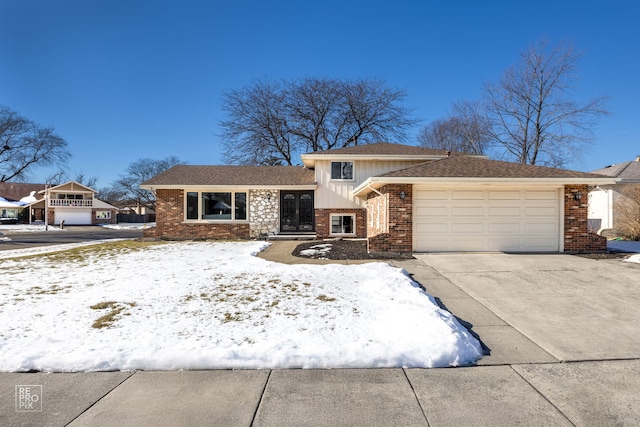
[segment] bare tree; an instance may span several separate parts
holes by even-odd
[[[417,124],[417,120],[410,117],[412,111],[403,106],[402,102],[407,95],[404,91],[388,88],[383,80],[376,79],[362,79],[343,83],[342,94],[347,105],[347,123],[346,127],[349,137],[342,146],[348,146],[350,140],[355,144],[377,142],[389,140],[403,143],[407,138],[407,130]]]
[[[640,240],[640,186],[636,184],[625,184],[620,192],[620,196],[617,201],[617,205],[614,214],[614,222],[616,231],[625,237],[635,240]]]
[[[244,89],[225,93],[222,107],[230,118],[222,122],[226,159],[229,163],[250,164],[292,164],[297,154],[303,151],[322,151],[334,148],[389,139],[400,141],[406,140],[406,131],[417,122],[409,117],[410,111],[401,105],[406,95],[403,91],[388,89],[382,80],[366,79],[350,81],[322,78],[308,78],[297,81],[276,83],[268,82],[258,82]]]
[[[75,173],[74,181],[79,183],[85,186],[90,188],[95,189],[98,181],[98,177],[94,176],[88,176],[82,171]]]
[[[486,154],[490,146],[491,139],[488,120],[479,102],[461,101],[452,105],[451,111],[446,118],[436,120],[424,126],[418,135],[417,139],[422,146],[460,152],[479,154]]]
[[[59,167],[64,166],[71,155],[67,150],[67,145],[66,141],[54,133],[54,129],[43,127],[19,115],[7,107],[0,106],[0,182],[15,180],[23,180],[28,176],[29,172],[37,167],[55,166]]]
[[[290,83],[288,87],[288,95],[286,99],[286,111],[290,119],[289,131],[295,139],[299,148],[315,152],[330,149],[349,138],[346,134],[346,124],[348,120],[343,108],[340,82],[332,79],[318,78],[308,78],[300,82],[296,81]]]
[[[269,165],[292,164],[292,146],[285,103],[286,93],[281,85],[270,82],[259,82],[240,90],[234,90],[227,92],[223,95],[223,108],[231,119],[220,123],[224,130],[223,135],[226,159],[229,164],[248,164]]]
[[[508,69],[497,83],[484,85],[487,99],[488,113],[492,121],[492,138],[504,148],[506,158],[525,164],[561,167],[577,157],[592,140],[592,128],[597,118],[606,114],[605,97],[599,97],[580,103],[572,99],[579,56],[571,48],[561,44],[553,47],[542,41],[521,53],[520,62]]]
[[[141,189],[139,184],[176,165],[185,164],[175,156],[171,156],[160,160],[147,158],[140,159],[130,164],[126,169],[125,174],[121,175],[108,191],[113,195],[118,194],[122,197],[121,200],[134,201],[153,210],[156,210],[156,200],[155,195],[152,191]]]

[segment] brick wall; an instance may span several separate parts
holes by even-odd
[[[583,252],[606,251],[606,238],[589,231],[588,226],[588,185],[566,185],[564,189],[564,252]],[[575,194],[579,191],[583,197],[579,200],[575,200]]]
[[[153,237],[171,240],[191,240],[214,239],[249,239],[250,227],[248,223],[184,223],[184,194],[183,190],[170,189],[172,190],[163,189],[165,190],[157,190],[156,197],[156,227],[148,229],[143,232],[143,237]]]
[[[388,232],[369,237],[368,242],[368,249],[370,253],[383,252],[410,253],[413,251],[412,239],[413,239],[412,214],[412,200],[413,192],[411,184],[395,184],[382,187],[379,192],[388,195]],[[369,194],[369,198],[373,199],[380,196],[374,192]],[[401,192],[405,193],[404,200],[399,197]]]
[[[356,235],[352,237],[361,238],[366,238],[367,234],[366,225],[366,209],[315,209],[315,227],[318,238],[323,239],[332,237],[331,232],[331,219],[330,221],[331,214],[336,214],[340,215],[353,214],[355,215],[355,229]]]

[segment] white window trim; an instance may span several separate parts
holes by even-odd
[[[183,222],[188,223],[214,223],[219,224],[228,223],[232,223],[236,224],[241,223],[249,223],[250,211],[249,213],[250,205],[249,200],[251,191],[242,189],[238,190],[220,190],[213,188],[215,189],[184,190],[183,203]],[[202,211],[202,193],[213,193],[211,192],[224,193],[231,193],[231,198],[232,206],[231,208],[233,215],[231,219],[201,219]],[[235,205],[236,201],[235,196],[236,193],[246,193],[246,219],[235,219]],[[197,209],[197,219],[191,219],[187,218],[187,211],[188,193],[197,193],[197,198],[198,202]]]
[[[355,236],[356,234],[356,215],[352,213],[337,213],[333,214],[334,213],[330,214],[330,219],[329,223],[330,233],[331,236]],[[336,217],[346,217],[344,216],[348,216],[352,217],[352,222],[353,232],[351,233],[334,233],[333,230],[333,218]]]
[[[334,160],[330,161],[329,171],[329,175],[330,181],[351,182],[355,181],[355,163],[352,161],[347,161]],[[333,163],[351,163],[352,167],[352,178],[348,179],[340,178],[333,178],[332,175],[332,167]],[[341,167],[341,172],[342,170],[342,165]]]
[[[95,214],[96,219],[111,219],[111,211],[107,210],[97,210],[96,209]],[[106,213],[106,217],[98,217],[99,212],[101,214]]]

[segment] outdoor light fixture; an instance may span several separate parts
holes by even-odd
[[[267,193],[266,198],[267,196],[267,201],[269,201],[270,203],[271,199],[271,193]]]
[[[579,191],[578,191],[574,193],[574,200],[579,201],[580,201],[582,197],[582,193]]]
[[[399,195],[400,199],[403,200],[405,199],[406,195],[407,194],[403,191],[401,191]]]

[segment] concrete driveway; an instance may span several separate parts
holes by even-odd
[[[640,264],[625,263],[620,259],[595,260],[568,255],[554,254],[545,255],[488,253],[484,254],[434,254],[416,255],[419,260],[434,270],[434,274],[456,286],[440,286],[446,294],[438,296],[438,281],[431,278],[425,282],[428,291],[441,299],[452,312],[461,317],[491,350],[492,345],[500,347],[502,342],[519,343],[522,360],[513,351],[504,363],[532,363],[550,361],[577,361],[640,358]],[[500,349],[500,354],[508,357],[509,349]],[[490,357],[482,363],[490,364]]]

